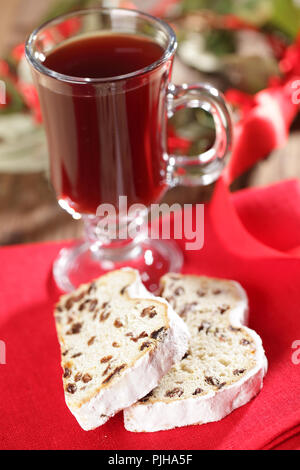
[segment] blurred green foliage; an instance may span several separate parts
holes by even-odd
[[[95,4],[95,0],[57,0],[54,4],[47,12],[43,19],[43,21],[48,21],[57,16],[59,16],[75,10],[86,8],[92,5],[93,4]],[[101,2],[97,3],[101,4]]]
[[[294,38],[300,28],[300,3],[296,0],[182,0],[181,5],[181,10],[183,14],[193,11],[203,9],[210,10],[218,14],[230,14],[235,15],[246,21],[258,26],[272,25],[286,34],[291,38]],[[52,7],[47,13],[43,20],[46,21],[54,17],[76,9],[85,8],[95,5],[101,5],[102,0],[57,0]]]
[[[296,0],[183,0],[181,9],[183,14],[193,11],[203,9],[210,10],[220,15],[229,14],[236,15],[242,19],[260,27],[267,25],[272,25],[286,34],[292,39],[296,36],[300,26],[300,2]]]
[[[272,0],[183,0],[182,5],[182,11],[185,13],[189,11],[202,9],[211,10],[219,14],[233,14],[256,24],[261,24],[271,14],[272,8]]]
[[[273,8],[271,22],[280,30],[287,34],[293,38],[296,36],[300,28],[300,3],[295,0],[272,0]]]
[[[235,40],[234,36],[231,31],[226,30],[222,29],[216,30],[217,29],[205,31],[203,34],[205,38],[206,46],[207,50],[213,51],[216,56],[222,56],[226,54],[230,54],[235,52],[236,48]]]

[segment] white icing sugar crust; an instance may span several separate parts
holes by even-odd
[[[126,289],[130,298],[154,299],[165,303],[168,307],[167,313],[169,321],[169,326],[163,339],[157,343],[157,347],[151,352],[145,354],[137,360],[134,366],[124,371],[122,375],[109,386],[100,390],[100,392],[78,408],[69,408],[71,412],[75,417],[82,428],[87,431],[92,430],[103,424],[111,417],[121,410],[130,406],[148,393],[157,386],[162,377],[167,373],[174,363],[180,360],[184,355],[188,348],[189,332],[183,320],[177,315],[169,304],[163,299],[154,296],[145,288],[140,279],[139,274],[136,270],[136,281]]]
[[[256,332],[246,327],[245,324],[248,319],[248,300],[246,292],[239,283],[232,281],[237,288],[240,294],[240,300],[232,311],[230,317],[231,325],[235,327],[244,327],[248,334],[252,337],[256,347],[256,366],[250,370],[238,381],[218,391],[208,393],[202,396],[168,401],[159,400],[147,403],[137,403],[130,407],[124,410],[124,423],[126,430],[134,432],[152,432],[171,429],[188,425],[203,424],[220,420],[237,408],[247,403],[258,394],[263,385],[263,379],[267,371],[268,365],[261,339]]]

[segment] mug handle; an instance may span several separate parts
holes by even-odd
[[[199,185],[208,185],[215,181],[220,175],[225,165],[225,157],[230,149],[232,140],[232,121],[229,109],[221,92],[210,84],[202,83],[190,85],[186,84],[178,85],[171,84],[168,86],[167,101],[167,115],[169,119],[179,110],[185,108],[199,108],[211,114],[213,118],[215,127],[215,140],[213,146],[205,152],[194,156],[174,155],[170,155],[168,160],[171,177],[171,186],[180,185],[190,186]]]

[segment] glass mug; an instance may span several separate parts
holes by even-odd
[[[216,180],[224,166],[224,160],[231,143],[231,119],[225,102],[220,92],[209,84],[199,84],[175,86],[170,81],[172,64],[177,44],[175,33],[169,25],[159,19],[135,10],[100,8],[75,12],[56,18],[37,28],[30,36],[26,44],[26,56],[31,66],[34,82],[38,90],[47,137],[50,160],[51,179],[60,205],[74,217],[83,219],[85,230],[85,240],[61,251],[54,264],[53,273],[57,284],[63,291],[70,291],[82,282],[86,282],[110,270],[126,266],[137,268],[148,288],[153,291],[158,287],[158,281],[163,273],[180,271],[184,259],[180,250],[172,240],[146,239],[143,229],[135,231],[136,236],[126,236],[129,224],[144,225],[147,218],[147,212],[151,205],[158,202],[169,187],[179,184],[190,185],[209,184]],[[123,75],[100,78],[65,75],[45,66],[46,57],[54,49],[74,40],[99,34],[117,34],[133,36],[150,40],[161,46],[162,54],[154,62],[145,67]],[[185,107],[205,109],[214,119],[216,137],[213,147],[196,157],[167,155],[167,120],[178,110]],[[117,218],[105,222],[120,230],[108,230],[102,222],[104,217],[99,209],[104,205],[111,204],[116,210]],[[126,196],[128,207],[134,205],[138,208],[130,214],[121,212],[118,204],[120,196]]]

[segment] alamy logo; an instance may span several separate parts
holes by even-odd
[[[293,365],[299,365],[300,363],[300,340],[295,340],[292,344],[291,348],[296,350],[292,353],[291,361],[292,360]]]
[[[204,204],[196,204],[193,208],[192,204],[186,204],[182,207],[181,205],[176,203],[169,205],[167,203],[155,204],[151,204],[148,208],[142,204],[127,205],[127,196],[119,196],[117,211],[114,205],[108,203],[99,205],[96,214],[99,219],[97,226],[98,232],[112,240],[117,239],[121,240],[129,238],[134,239],[142,232],[147,238],[168,240],[172,238],[179,240],[185,239],[185,250],[199,250],[203,247],[204,241]],[[174,215],[174,224],[170,223]],[[158,225],[159,219],[161,221],[159,230]],[[171,227],[173,227],[173,235],[171,235]],[[146,218],[149,223],[145,223]]]
[[[294,80],[291,85],[292,89],[294,89],[293,93],[292,94],[292,103],[296,105],[300,104],[300,80],[298,79],[296,80]]]
[[[6,364],[6,345],[4,341],[0,340],[0,365]]]

